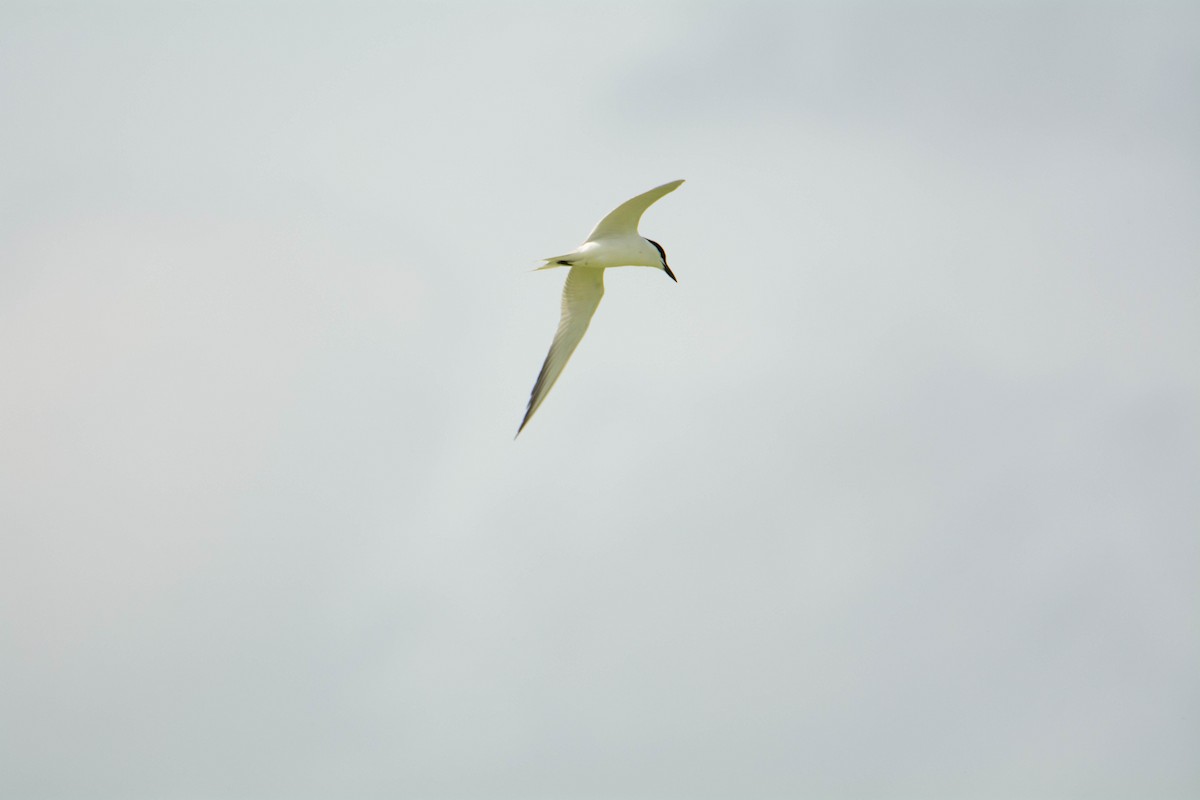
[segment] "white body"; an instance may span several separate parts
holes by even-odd
[[[675,281],[674,276],[667,265],[664,252],[638,233],[638,224],[644,211],[658,199],[676,189],[684,181],[679,180],[663,185],[630,199],[605,216],[595,227],[586,241],[572,252],[546,259],[547,263],[537,269],[548,269],[563,266],[571,268],[564,287],[561,315],[558,330],[532,391],[525,416],[518,431],[518,435],[544,400],[582,338],[603,295],[603,269],[622,266],[641,266],[661,269]]]
[[[633,236],[610,237],[586,241],[570,253],[546,259],[548,263],[537,269],[547,269],[560,266],[595,268],[600,269],[625,266],[641,266],[662,269],[662,260],[657,249],[646,239],[637,234],[636,229]]]

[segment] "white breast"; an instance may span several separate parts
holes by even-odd
[[[587,242],[577,249],[578,259],[571,260],[574,265],[598,268],[629,266],[661,267],[658,251],[644,239],[639,236],[633,237],[606,238]]]

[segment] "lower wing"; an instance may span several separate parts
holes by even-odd
[[[560,322],[553,342],[533,388],[526,413],[517,434],[521,432],[541,404],[561,373],[586,331],[604,293],[602,268],[572,267],[569,273],[564,288]]]

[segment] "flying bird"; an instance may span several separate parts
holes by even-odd
[[[544,400],[584,335],[604,293],[603,276],[605,268],[623,266],[644,266],[662,270],[673,280],[678,282],[667,263],[665,251],[659,243],[639,236],[638,227],[641,216],[653,203],[679,187],[685,181],[677,180],[652,189],[625,202],[612,211],[597,224],[584,243],[569,253],[544,259],[546,263],[537,269],[570,268],[564,287],[560,321],[555,337],[533,388],[526,412],[517,433],[522,431]]]

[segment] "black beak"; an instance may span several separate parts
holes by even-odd
[[[669,267],[664,261],[663,269],[666,273],[673,281],[678,282],[677,279]]]

